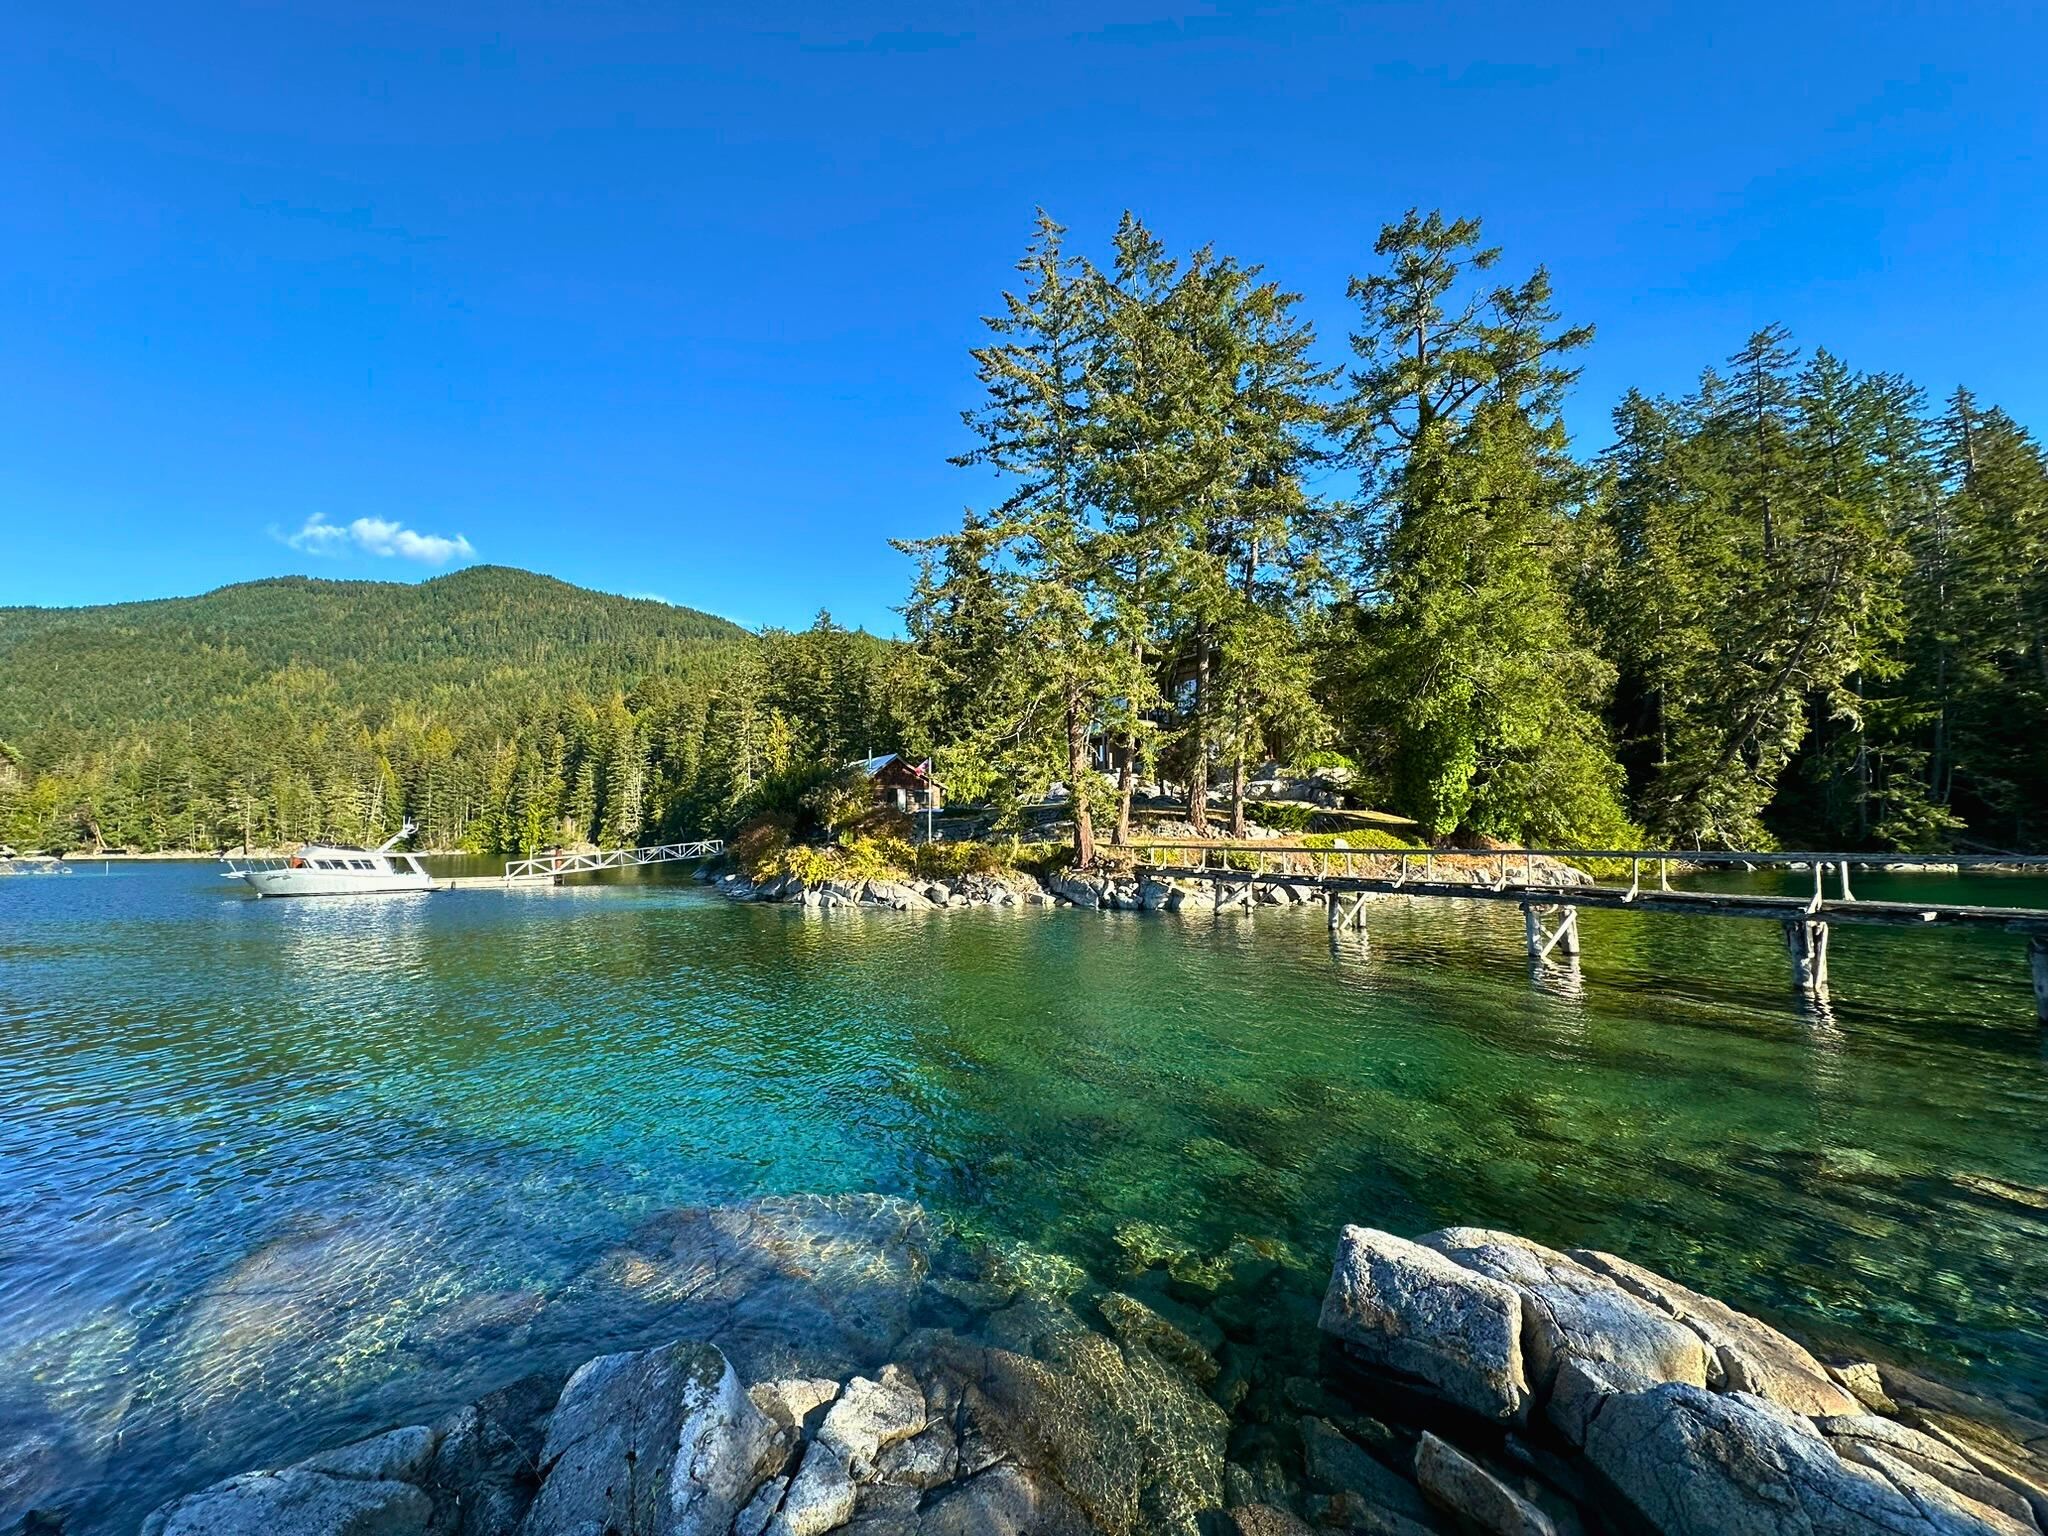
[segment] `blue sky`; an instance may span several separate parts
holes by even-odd
[[[889,629],[908,574],[884,539],[940,530],[992,483],[948,465],[973,388],[967,356],[1042,203],[1096,250],[1128,205],[1179,247],[1211,240],[1301,289],[1333,355],[1343,348],[1346,276],[1368,263],[1376,228],[1411,204],[1482,215],[1513,269],[1546,262],[1566,316],[1599,325],[1571,420],[1590,443],[1624,387],[1674,391],[1775,319],[1863,368],[1905,371],[1939,396],[1963,381],[2039,430],[2048,420],[2044,12],[2016,5],[902,5],[95,5],[13,12],[0,86],[0,603],[72,603],[179,594],[278,572],[417,578],[471,559],[521,565],[613,591],[658,594],[755,623],[804,623],[815,610]]]

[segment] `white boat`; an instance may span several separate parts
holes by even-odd
[[[56,857],[47,855],[26,855],[18,853],[10,846],[0,842],[0,874],[69,874],[71,870]]]
[[[414,825],[408,821],[401,831],[376,849],[311,843],[302,845],[286,858],[238,861],[230,856],[224,878],[244,880],[260,896],[335,896],[430,891],[437,887],[413,855],[394,852],[396,845],[414,832]]]

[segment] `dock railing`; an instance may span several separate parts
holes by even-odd
[[[504,878],[507,882],[560,877],[571,874],[672,862],[698,860],[722,854],[725,846],[721,839],[704,839],[695,841],[582,853],[554,851],[507,862]]]

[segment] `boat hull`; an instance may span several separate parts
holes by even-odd
[[[326,871],[311,869],[282,868],[244,871],[240,875],[261,897],[374,895],[422,892],[435,890],[435,882],[428,875],[397,871],[387,872]]]

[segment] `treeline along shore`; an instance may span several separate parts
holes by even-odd
[[[22,849],[169,849],[381,839],[410,817],[427,845],[495,853],[728,832],[782,809],[848,760],[887,750],[930,761],[954,798],[988,805],[999,829],[1055,785],[1067,794],[1076,861],[1129,826],[1143,784],[1213,785],[1186,803],[1198,831],[1246,826],[1248,775],[1261,760],[1347,770],[1363,801],[1414,819],[1426,839],[1607,846],[2040,849],[2048,838],[2048,466],[2023,425],[1961,386],[1935,402],[1913,381],[1766,327],[1677,397],[1631,390],[1613,410],[1609,445],[1588,453],[1566,427],[1590,326],[1561,313],[1543,267],[1516,266],[1469,220],[1410,211],[1362,254],[1347,345],[1319,337],[1282,281],[1212,246],[1179,253],[1128,215],[1095,260],[1044,215],[978,349],[959,461],[985,490],[956,531],[902,543],[914,562],[901,642],[835,626],[753,633],[688,609],[595,594],[515,571],[479,567],[417,586],[283,579],[172,601],[75,610],[0,609],[0,838]]]

